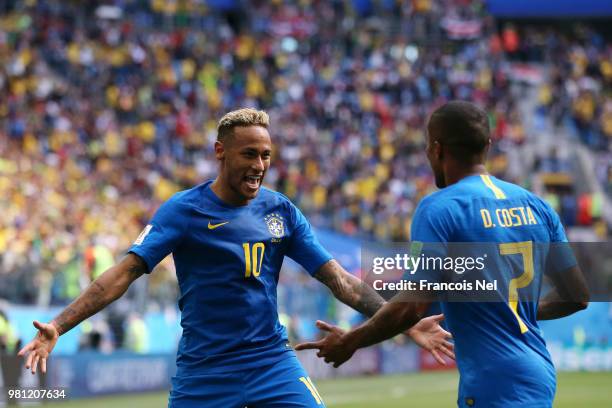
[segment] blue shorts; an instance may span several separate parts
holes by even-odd
[[[168,408],[317,408],[325,408],[323,401],[313,383],[295,355],[291,355],[274,364],[237,372],[212,374],[192,375],[185,377],[172,377],[172,388],[169,398]]]

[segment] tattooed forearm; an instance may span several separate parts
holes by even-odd
[[[132,281],[139,277],[147,271],[144,262],[140,257],[134,256],[135,260],[134,258],[128,267],[128,272]]]
[[[146,272],[146,267],[142,259],[135,255],[129,254],[117,265],[109,269],[98,278],[74,301],[56,317],[53,321],[60,335],[70,330],[84,320],[98,312],[125,293],[130,284],[141,275]]]
[[[385,303],[384,299],[379,295],[370,287],[362,282],[356,277],[347,272],[334,260],[330,260],[319,269],[315,275],[317,279],[330,288],[335,297],[339,300],[358,311],[368,316],[373,316]]]
[[[98,281],[94,281],[92,284],[92,286],[97,287],[95,288],[101,292],[104,292],[105,290],[105,289]]]
[[[105,298],[104,293],[107,290],[99,282],[94,281],[78,298],[54,319],[54,322],[60,335],[70,330],[82,321],[91,316],[106,306],[110,302]]]

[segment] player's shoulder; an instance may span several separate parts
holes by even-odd
[[[491,198],[494,193],[496,199],[507,200],[523,200],[534,201],[538,199],[533,193],[519,185],[509,182],[487,174],[478,174],[469,176],[452,185],[443,189],[446,198],[461,203],[462,206],[466,206],[470,202],[482,199],[486,200]]]
[[[533,200],[539,199],[536,195],[527,189],[519,185],[490,175],[490,179],[492,180],[493,184],[500,188],[503,193],[508,197],[515,198],[525,198]]]
[[[556,225],[559,221],[559,216],[553,207],[546,200],[531,192],[528,192],[529,196],[529,202],[535,213],[541,216],[541,218],[546,220],[550,225]]]
[[[557,213],[549,203],[541,197],[525,188],[519,185],[495,178],[495,182],[509,198],[515,199],[519,199],[523,202],[526,202],[535,213],[538,216],[549,225],[556,225],[559,221],[559,217]]]
[[[456,215],[461,209],[457,202],[453,199],[454,195],[450,194],[446,189],[441,189],[421,199],[413,215],[410,231],[411,235],[411,239],[426,242],[441,242],[448,241],[452,236],[456,223]]]
[[[458,209],[460,205],[457,199],[460,197],[449,187],[447,187],[434,192],[422,198],[417,206],[417,210],[421,213],[429,212],[434,213],[441,214],[450,210],[451,211]]]
[[[203,193],[207,186],[211,182],[207,182],[195,186],[191,188],[174,193],[166,202],[165,205],[175,208],[186,207],[197,207],[201,204]]]
[[[521,186],[498,178],[494,178],[495,182],[502,190],[505,193],[511,198],[520,198],[525,199],[530,202],[530,204],[534,206],[542,209],[546,211],[554,211],[550,205],[542,198],[536,194],[529,190]]]
[[[271,213],[283,216],[287,220],[292,223],[303,218],[301,211],[298,208],[288,197],[281,193],[265,187],[261,187],[257,198],[254,204],[256,212],[266,216]]]
[[[266,205],[273,206],[289,206],[293,207],[294,205],[288,197],[283,194],[279,192],[263,186],[260,189],[258,198],[260,202],[264,202]]]

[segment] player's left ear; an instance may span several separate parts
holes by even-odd
[[[434,157],[438,160],[444,159],[443,158],[443,149],[441,144],[440,144],[437,140],[433,142],[433,151]]]
[[[483,149],[481,154],[480,155],[480,162],[483,163],[485,162],[488,155],[488,152],[491,145],[492,144],[491,139],[488,139],[486,144]]]
[[[486,153],[487,154],[490,147],[492,143],[491,139],[489,138],[487,141],[486,146],[485,144],[484,153],[486,157]]]
[[[216,140],[214,146],[216,160],[223,160],[225,157],[225,149],[222,141]]]

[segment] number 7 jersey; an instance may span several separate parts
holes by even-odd
[[[453,334],[460,377],[458,405],[462,407],[551,407],[556,387],[555,371],[537,322],[537,308],[544,271],[550,272],[550,249],[554,242],[568,242],[558,216],[545,202],[525,189],[487,175],[471,175],[423,199],[416,210],[411,228],[411,240],[426,243],[442,243],[436,247],[467,248],[476,256],[481,252],[495,254],[486,259],[486,269],[476,273],[478,277],[498,278],[497,290],[483,302],[478,291],[465,292],[465,300],[471,296],[473,301],[450,301],[446,294],[441,304],[449,330]],[[576,264],[573,255],[555,259],[554,271],[562,271]],[[443,281],[469,279],[470,271],[458,276],[455,270],[444,274],[436,274],[434,279]]]
[[[299,210],[283,195],[262,187],[256,197],[245,206],[232,206],[221,201],[210,188],[212,180],[188,190],[179,192],[162,205],[129,250],[143,259],[147,265],[149,272],[168,254],[173,254],[180,292],[179,303],[183,333],[179,344],[177,363],[179,375],[208,372],[230,372],[274,363],[287,356],[290,350],[285,329],[278,321],[277,302],[277,284],[284,257],[288,256],[300,264],[312,275],[332,257],[318,242],[308,222]]]

